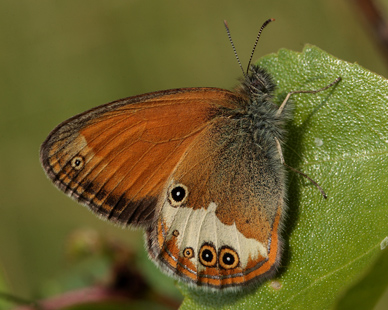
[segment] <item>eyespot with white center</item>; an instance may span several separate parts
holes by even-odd
[[[188,194],[188,190],[186,186],[182,184],[175,184],[170,187],[168,193],[168,198],[170,203],[172,207],[177,207],[183,204],[187,199]]]
[[[190,258],[194,257],[194,252],[193,248],[189,247],[185,248],[183,251],[183,255],[184,257],[189,259]]]
[[[76,170],[81,170],[84,166],[85,162],[83,157],[81,156],[75,156],[71,161],[71,166]]]
[[[209,244],[210,243],[206,243],[201,246],[199,253],[199,260],[202,265],[206,267],[215,267],[217,263],[217,254],[216,250],[213,245]]]
[[[219,264],[221,268],[226,269],[231,269],[236,268],[239,264],[239,257],[236,251],[229,247],[225,246],[220,249],[219,254]]]

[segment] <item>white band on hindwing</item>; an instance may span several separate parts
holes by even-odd
[[[206,268],[198,262],[198,256],[199,250],[204,243],[211,243],[218,251],[221,247],[226,246],[233,248],[238,253],[240,261],[240,268],[245,269],[248,263],[249,259],[256,260],[260,254],[263,258],[268,258],[267,248],[260,242],[252,238],[247,238],[237,229],[235,224],[231,225],[225,225],[217,218],[216,213],[217,205],[213,202],[210,203],[207,209],[202,208],[195,210],[191,208],[179,207],[173,207],[166,201],[162,208],[161,217],[166,226],[165,242],[169,240],[173,237],[174,230],[180,233],[175,237],[178,248],[182,251],[189,247],[193,249],[195,254],[190,260],[197,266],[199,272]]]

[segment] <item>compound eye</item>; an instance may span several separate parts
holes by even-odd
[[[177,184],[170,187],[169,192],[168,198],[170,203],[173,207],[177,207],[181,205],[186,201],[188,194],[188,190],[186,186],[182,184]]]
[[[239,258],[237,252],[231,248],[224,246],[226,247],[222,247],[219,253],[219,264],[221,268],[226,269],[231,269],[236,268],[239,264]]]
[[[217,262],[217,254],[215,249],[213,245],[207,243],[203,245],[202,246],[199,252],[199,259],[201,264],[206,267],[215,267]]]

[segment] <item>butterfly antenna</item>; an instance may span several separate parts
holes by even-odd
[[[226,20],[224,20],[224,24],[226,29],[227,34],[236,58],[239,65],[245,78],[247,77],[247,75],[244,70],[242,66],[241,62],[239,58],[234,44],[232,39],[228,25]]]
[[[247,73],[243,75],[246,76],[247,76],[249,71],[252,59],[258,42],[260,37],[263,30],[270,22],[274,21],[276,20],[272,18],[267,20],[266,20],[261,27],[256,38],[254,45],[252,49],[251,55],[249,60],[246,72]]]

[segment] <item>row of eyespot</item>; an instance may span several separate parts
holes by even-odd
[[[231,269],[236,268],[239,264],[239,258],[237,252],[231,248],[226,246],[220,248],[218,255],[216,250],[214,246],[208,243],[202,245],[199,251],[199,260],[202,265],[206,267],[217,267],[217,260],[219,266],[224,269]],[[193,248],[188,247],[183,250],[183,256],[188,259],[193,258],[195,254]]]

